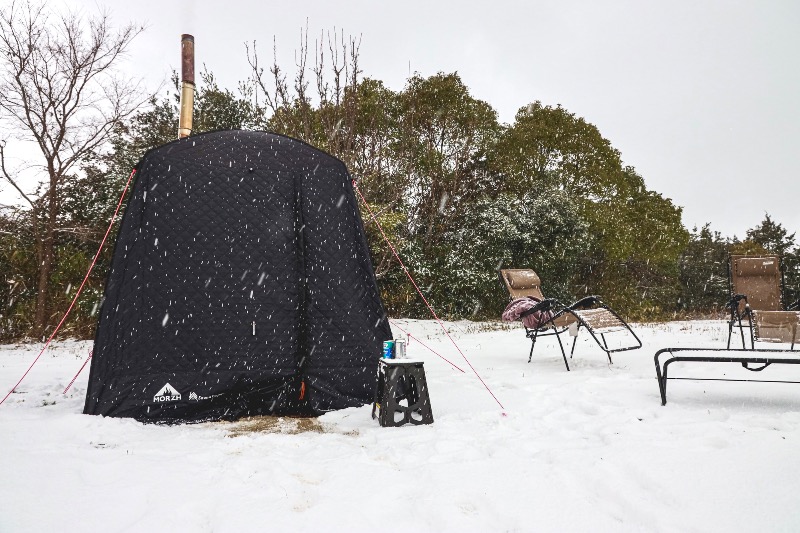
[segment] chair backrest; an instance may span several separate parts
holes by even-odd
[[[512,299],[532,296],[541,300],[545,299],[541,290],[541,284],[539,276],[532,269],[501,269],[500,272],[501,277]]]
[[[730,260],[730,267],[731,285],[733,294],[744,294],[747,298],[747,302],[753,310],[768,311],[782,310],[781,295],[781,279],[780,260],[777,255],[755,256],[731,255]]]

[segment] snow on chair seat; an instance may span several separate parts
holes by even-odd
[[[606,309],[602,308],[597,309],[575,310],[574,314],[581,318],[585,324],[587,328],[598,333],[609,333],[619,331],[623,331],[627,329],[627,325],[623,320]]]

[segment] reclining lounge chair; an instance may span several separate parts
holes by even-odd
[[[753,372],[760,372],[772,364],[797,365],[800,361],[794,354],[789,356],[800,337],[800,311],[800,301],[793,303],[784,310],[782,306],[782,290],[783,280],[779,257],[775,255],[755,256],[731,255],[729,261],[729,275],[731,291],[731,298],[727,305],[730,312],[728,323],[729,334],[726,348],[663,348],[655,353],[656,374],[660,390],[662,405],[666,405],[667,379],[688,379],[697,380],[796,383],[792,381],[697,377],[668,377],[668,366],[674,362],[733,363]],[[790,349],[773,349],[755,348],[755,341],[790,343]],[[743,347],[732,350],[730,346],[734,327],[739,329]],[[675,355],[680,352],[694,352],[694,355]],[[747,330],[750,340],[748,347],[744,331]]]
[[[572,358],[580,329],[585,328],[597,344],[607,355],[609,362],[613,364],[610,353],[641,348],[642,343],[626,322],[612,309],[595,296],[587,296],[568,306],[555,299],[544,297],[539,276],[531,269],[501,269],[498,274],[508,291],[512,301],[519,298],[532,297],[540,301],[521,315],[520,319],[529,314],[540,312],[544,318],[536,328],[525,327],[526,335],[532,341],[528,362],[530,362],[537,339],[542,336],[555,335],[559,343],[566,368],[570,371],[560,334],[569,331],[574,337],[570,357]],[[610,348],[606,340],[606,333],[627,332],[632,341],[620,347]]]
[[[792,351],[800,338],[800,331],[798,327],[800,323],[800,301],[793,303],[784,310],[782,303],[783,279],[779,257],[775,255],[757,256],[731,255],[729,262],[729,275],[731,291],[731,299],[727,305],[730,311],[728,327],[729,331],[727,347],[730,348],[733,328],[739,328],[742,345],[742,349],[746,349],[745,329],[749,332],[751,350],[755,348],[755,341],[790,343]]]

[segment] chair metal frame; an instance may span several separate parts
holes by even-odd
[[[553,298],[546,298],[521,314],[520,320],[526,316],[539,311],[552,313],[549,318],[539,328],[529,328],[523,324],[527,338],[531,339],[531,346],[529,354],[528,363],[532,360],[533,351],[538,337],[555,335],[558,342],[567,371],[570,369],[563,343],[559,335],[570,330],[570,324],[560,325],[555,322],[565,317],[570,323],[577,323],[569,358],[572,359],[581,327],[585,328],[597,344],[607,355],[609,364],[613,364],[611,353],[637,349],[642,347],[642,342],[622,317],[595,295],[582,298],[570,305],[566,305]],[[614,348],[609,347],[604,333],[596,334],[593,327],[582,318],[579,313],[585,309],[602,309],[608,312],[618,320],[622,328],[632,335],[635,340],[635,344]],[[508,279],[503,274],[507,269],[498,269],[498,276],[501,282],[510,293],[510,287]]]
[[[773,364],[784,364],[793,365],[800,364],[800,358],[794,357],[781,357],[777,354],[790,353],[790,350],[774,349],[734,349],[712,348],[670,347],[658,350],[654,357],[657,378],[662,406],[667,404],[667,380],[723,381],[740,382],[783,383],[800,383],[799,381],[777,380],[714,378],[677,377],[668,377],[668,368],[670,364],[677,362],[739,363],[744,368],[753,372],[759,372]],[[699,355],[691,356],[674,354],[681,351],[686,352],[700,352],[708,355]],[[661,356],[667,353],[669,357],[662,361]],[[750,367],[751,364],[762,365],[757,367]]]

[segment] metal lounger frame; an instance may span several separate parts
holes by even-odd
[[[675,362],[703,362],[726,363],[740,363],[745,369],[755,372],[760,372],[772,364],[800,364],[800,358],[787,358],[760,356],[760,354],[779,353],[798,353],[791,350],[779,349],[749,349],[693,348],[689,347],[671,348],[659,349],[655,354],[654,359],[662,406],[667,405],[666,388],[668,379],[707,381],[758,382],[775,383],[800,383],[796,381],[735,379],[723,378],[704,378],[668,377],[668,366]],[[726,355],[688,356],[675,355],[673,354],[680,351],[730,353],[742,355]],[[670,354],[669,358],[663,361],[659,361],[662,354]],[[748,364],[757,364],[761,367],[750,368]]]
[[[532,308],[521,314],[520,318],[537,311],[548,311],[554,309],[559,309],[550,319],[545,322],[543,327],[533,329],[525,327],[526,335],[532,342],[528,362],[531,362],[534,347],[537,339],[542,336],[555,335],[558,341],[566,368],[570,370],[563,344],[559,335],[569,330],[569,326],[557,326],[555,321],[566,314],[573,316],[578,324],[578,332],[582,326],[588,331],[597,344],[606,354],[610,364],[613,364],[611,353],[637,349],[642,347],[642,342],[626,322],[612,309],[604,303],[596,296],[588,296],[567,307],[557,300],[550,298],[544,300]],[[597,306],[592,308],[606,310],[619,320],[621,326],[635,338],[636,344],[613,349],[609,348],[604,333],[599,333],[600,340],[593,329],[576,311],[589,306]],[[578,336],[576,334],[573,341],[570,353],[570,360],[573,356]]]

